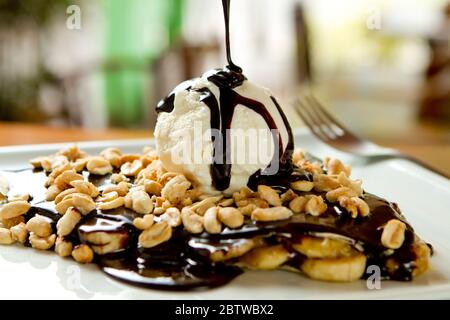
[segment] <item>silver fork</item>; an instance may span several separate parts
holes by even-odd
[[[306,125],[316,137],[325,143],[336,149],[362,157],[369,161],[378,161],[396,158],[406,159],[447,178],[450,178],[448,175],[411,156],[402,153],[394,149],[379,146],[363,138],[357,136],[347,129],[329,113],[317,99],[310,94],[302,99],[298,99],[294,106],[295,110],[302,119]]]

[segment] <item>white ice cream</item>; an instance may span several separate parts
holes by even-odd
[[[208,72],[201,77],[182,83],[173,91],[175,95],[173,112],[160,112],[155,129],[156,147],[160,158],[167,170],[181,173],[192,179],[203,192],[212,194],[220,192],[213,187],[210,170],[213,152],[213,145],[210,132],[210,109],[206,104],[200,101],[201,94],[194,89],[207,88],[214,94],[219,103],[220,94],[218,86],[207,80]],[[250,176],[258,170],[266,168],[273,155],[274,145],[271,133],[262,116],[246,107],[238,105],[235,110],[231,124],[231,135],[236,134],[236,139],[231,139],[231,181],[228,189],[224,190],[224,194],[230,194],[247,185]],[[283,152],[289,139],[288,131],[278,110],[271,98],[272,94],[269,90],[246,80],[242,84],[234,89],[239,95],[255,100],[264,104],[274,120],[279,130],[283,144]],[[186,90],[190,86],[193,90]],[[224,107],[219,104],[220,108]]]

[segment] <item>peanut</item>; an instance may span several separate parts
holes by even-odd
[[[109,192],[104,192],[102,196],[96,199],[97,202],[103,202],[103,203],[112,201],[118,198],[119,196],[117,192],[116,191],[113,191]]]
[[[349,177],[351,172],[351,167],[347,165],[345,165],[338,159],[327,157],[326,157],[323,162],[325,168],[326,168],[328,176],[329,175],[337,175],[341,173],[342,172],[347,176]]]
[[[308,197],[301,196],[294,199],[289,203],[289,208],[295,213],[300,213],[305,212],[305,208],[306,204],[308,201],[309,200]]]
[[[28,202],[24,201],[15,201],[13,202],[4,204],[0,209],[0,220],[2,220],[14,218],[22,215],[26,213],[27,213],[31,206]]]
[[[222,199],[222,196],[216,196],[212,197],[208,197],[198,202],[193,204],[191,207],[192,210],[198,214],[203,216],[207,210],[211,207],[215,206],[216,203]]]
[[[133,221],[133,225],[138,229],[140,230],[144,230],[149,228],[153,225],[154,221],[154,216],[150,214],[149,214],[142,217],[135,218]]]
[[[131,192],[132,209],[138,213],[143,214],[148,214],[152,212],[153,210],[153,203],[149,195],[144,191],[137,190],[139,191],[135,191]]]
[[[127,182],[124,181],[120,182],[116,185],[110,185],[104,188],[103,193],[106,193],[114,191],[120,196],[125,196],[129,191],[129,186]]]
[[[67,257],[71,255],[72,253],[73,248],[73,244],[69,241],[64,240],[64,238],[62,237],[58,237],[56,240],[55,247],[55,251],[59,256],[63,257]]]
[[[386,247],[392,249],[397,249],[401,247],[404,241],[405,235],[406,225],[402,221],[395,219],[390,219],[387,223],[383,228],[381,239],[382,244]]]
[[[185,198],[187,190],[190,188],[191,184],[183,175],[177,175],[167,182],[163,188],[161,192],[162,197],[170,201],[171,203],[176,204]]]
[[[113,173],[110,178],[112,183],[117,184],[121,182],[129,182],[130,180],[129,178],[122,174],[121,174]]]
[[[54,185],[50,185],[46,192],[46,199],[47,201],[51,201],[55,200],[55,198],[64,190],[61,190],[58,186]]]
[[[334,203],[334,202],[338,202],[341,197],[346,197],[350,198],[353,197],[357,197],[358,195],[353,189],[346,187],[339,187],[339,188],[329,191],[326,193],[326,197],[328,201]]]
[[[99,195],[99,191],[97,187],[93,184],[91,182],[80,180],[75,180],[70,182],[70,185],[77,191],[75,192],[82,193],[88,195],[93,198],[97,197]]]
[[[54,200],[55,204],[57,204],[61,202],[66,196],[70,194],[77,193],[76,189],[74,188],[69,188],[71,189],[67,189],[58,194]]]
[[[101,210],[111,210],[116,209],[125,205],[124,197],[119,197],[115,199],[107,202],[102,202],[98,204],[98,209]]]
[[[29,240],[32,247],[39,250],[47,250],[51,248],[54,244],[56,239],[56,235],[54,234],[51,235],[47,237],[40,237],[34,233],[30,233]]]
[[[341,197],[340,196],[339,201],[340,206],[344,208],[350,213],[353,218],[355,218],[359,216],[363,217],[367,216],[370,212],[370,209],[367,203],[363,200],[358,197],[350,197],[352,198],[345,197]]]
[[[310,214],[314,216],[318,216],[325,212],[327,210],[327,206],[322,197],[313,195],[311,196],[310,196],[308,201],[305,206],[305,212]]]
[[[179,209],[174,207],[170,208],[168,208],[165,212],[165,213],[160,216],[161,221],[165,221],[172,227],[177,227],[182,224],[181,218],[181,214]]]
[[[219,208],[218,214],[217,216],[220,221],[228,227],[231,228],[238,228],[242,226],[244,222],[244,217],[243,215],[238,209],[230,207],[225,207],[227,208]]]
[[[314,182],[307,181],[303,181],[299,180],[299,181],[292,182],[290,186],[291,186],[292,189],[298,191],[307,192],[311,191],[314,187]]]
[[[285,202],[289,202],[291,201],[297,197],[297,195],[292,189],[288,189],[288,191],[287,191],[280,196],[281,199],[283,203]]]
[[[45,218],[41,216],[36,216],[32,218],[26,223],[27,230],[30,232],[34,233],[36,236],[44,238],[49,237],[52,233],[52,227],[49,221]]]
[[[55,207],[56,211],[62,215],[66,213],[67,209],[70,207],[75,207],[81,214],[85,215],[95,210],[96,205],[92,198],[87,195],[79,193],[74,193],[67,196],[59,203]]]
[[[161,184],[155,181],[147,179],[145,179],[144,182],[145,191],[149,194],[152,195],[159,195],[161,194],[162,186]]]
[[[14,242],[13,235],[12,237],[12,232],[8,229],[0,227],[0,244],[7,245],[13,244]]]
[[[277,192],[272,188],[268,186],[263,185],[259,185],[258,188],[258,193],[261,198],[267,201],[270,205],[275,206],[280,206],[282,205],[281,200]]]
[[[330,176],[323,174],[316,174],[313,176],[314,186],[315,190],[320,191],[326,191],[326,192],[339,188],[341,185],[338,180],[335,176]]]
[[[10,229],[16,225],[17,225],[25,221],[24,217],[23,216],[19,216],[13,218],[1,220],[1,222],[5,228]]]
[[[83,176],[75,172],[75,170],[67,170],[62,173],[55,179],[54,184],[58,186],[59,188],[63,190],[71,187],[70,183],[75,180],[79,180],[83,181]]]
[[[121,159],[122,153],[119,149],[115,148],[108,148],[104,150],[99,154],[103,157],[108,161],[109,161],[112,166],[118,168],[120,167],[121,163]]]
[[[12,229],[10,229],[12,236],[13,240],[17,241],[21,243],[25,243],[27,239],[28,235],[28,230],[27,232],[26,224],[23,222],[20,223],[10,228]]]
[[[87,162],[90,160],[87,158],[79,158],[81,159],[77,159],[73,164],[73,168],[77,173],[81,172],[86,168]]]
[[[219,207],[210,207],[206,212],[204,216],[204,227],[207,232],[211,234],[217,234],[221,233],[222,229],[222,227],[221,223],[218,218]]]
[[[77,245],[73,250],[71,254],[75,261],[76,261],[83,264],[92,262],[94,257],[94,253],[92,249],[87,245],[85,244],[80,244],[82,245]]]
[[[105,175],[110,173],[114,170],[113,169],[110,163],[110,162],[102,157],[93,157],[88,160],[88,161],[86,165],[88,171],[93,174],[98,175]]]
[[[129,162],[123,163],[120,169],[121,173],[125,175],[126,176],[131,176],[133,177],[137,176],[139,172],[143,169],[142,162],[139,160],[134,160],[133,162]]]
[[[69,235],[74,229],[77,224],[79,223],[82,217],[78,210],[72,207],[68,208],[65,214],[58,220],[57,225],[57,235],[61,237]]]
[[[203,217],[197,214],[191,209],[187,207],[184,207],[181,212],[181,218],[185,229],[189,232],[194,234],[198,234],[202,232],[203,232]]]
[[[291,210],[285,207],[279,206],[281,207],[263,208],[258,208],[253,211],[251,215],[251,219],[255,221],[271,221],[284,220],[289,219],[292,215],[293,214]]]
[[[154,247],[162,243],[167,241],[171,238],[172,234],[172,228],[164,221],[158,223],[153,225],[149,228],[145,230],[140,234],[139,239],[139,243],[142,247],[147,248]]]

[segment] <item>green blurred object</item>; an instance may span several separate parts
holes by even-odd
[[[149,94],[151,79],[151,65],[155,58],[166,48],[174,43],[180,35],[182,23],[183,5],[183,0],[109,0],[103,2],[105,17],[105,39],[104,58],[109,66],[114,65],[104,72],[104,86],[105,94],[104,98],[109,126],[132,127],[143,126],[146,118],[145,101]]]

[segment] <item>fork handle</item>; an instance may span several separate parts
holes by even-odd
[[[401,153],[394,153],[396,154],[384,155],[383,158],[388,159],[395,159],[395,158],[407,160],[416,164],[448,179],[450,179],[450,176],[446,173],[440,170],[433,167],[421,160],[409,155]]]

